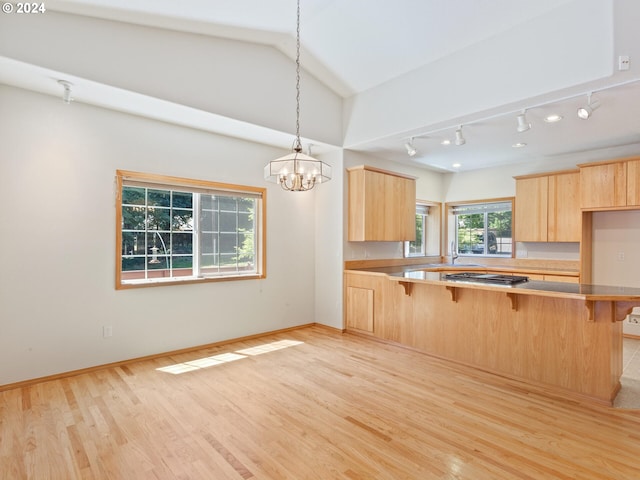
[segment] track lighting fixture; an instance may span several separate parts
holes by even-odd
[[[414,147],[413,142],[413,137],[411,137],[409,141],[405,143],[405,147],[407,151],[407,154],[411,157],[415,156],[417,153],[417,149]]]
[[[517,132],[521,133],[526,131],[530,129],[531,127],[531,123],[528,123],[526,117],[526,111],[522,110],[524,111],[518,115],[517,118]]]
[[[596,110],[600,105],[600,103],[597,99],[592,101],[592,93],[587,94],[587,105],[581,107],[577,109],[577,114],[579,118],[585,120],[589,119],[595,109]]]
[[[544,107],[557,108],[562,106],[569,100],[573,101],[587,94],[587,104],[577,109],[577,116],[581,119],[585,120],[589,119],[594,111],[600,107],[600,101],[594,95],[610,89],[640,82],[638,77],[614,84],[586,93],[572,94],[552,100],[526,106],[506,112],[494,113],[481,118],[465,119],[466,126],[497,119],[503,120],[516,114],[517,123],[516,128],[517,132],[524,132],[532,129],[532,123],[528,122],[526,113],[530,110]],[[459,124],[456,128],[454,123],[434,129],[417,133],[411,137],[409,142],[404,144],[410,157],[417,153],[413,143],[414,138],[441,138],[440,144],[444,146],[453,143],[458,146],[466,144],[466,140],[463,135],[463,124]],[[555,123],[563,120],[563,116],[559,113],[548,113],[543,119],[545,123]],[[455,137],[451,140],[441,136],[450,132],[455,128]],[[512,148],[524,148],[527,143],[521,142],[512,143]],[[479,134],[475,131],[473,140]],[[462,121],[459,117],[457,121]],[[400,142],[397,138],[395,141]]]
[[[71,96],[71,89],[72,85],[70,82],[63,80],[58,80],[58,83],[63,86],[64,89],[62,98],[64,102],[64,103],[69,104],[73,99]]]

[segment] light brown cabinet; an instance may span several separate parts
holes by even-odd
[[[366,166],[361,166],[348,169],[349,179],[348,236],[349,241],[400,241],[415,240],[415,226],[416,196],[415,177]]]
[[[571,170],[539,175],[516,176],[515,224],[515,240],[523,242],[579,242],[581,238],[581,213],[579,200],[580,184],[580,174],[578,170]]]
[[[411,299],[397,280],[392,280],[385,274],[366,272],[357,272],[352,270],[344,272],[344,323],[346,329],[360,333],[370,334],[376,337],[397,342],[408,342],[410,337],[414,334],[412,325],[406,323],[403,319],[411,315]]]
[[[344,313],[345,317],[344,319],[345,327],[350,330],[357,330],[362,332],[373,333],[376,325],[376,321],[380,319],[381,313],[380,309],[383,305],[383,289],[387,279],[383,276],[365,273],[345,272],[344,277],[344,300],[345,304]]]
[[[585,164],[580,164],[581,197],[580,205],[583,210],[599,210],[636,208],[640,206],[640,157],[633,158]]]

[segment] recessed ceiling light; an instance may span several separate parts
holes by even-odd
[[[453,169],[454,168],[458,168],[461,167],[461,164],[459,163],[456,163],[452,164]]]
[[[451,143],[452,142],[448,139],[445,139],[441,141],[441,145],[450,145]]]
[[[527,144],[525,143],[519,142],[512,145],[513,148],[522,148],[526,146]]]
[[[544,121],[548,123],[554,123],[559,121],[563,119],[563,116],[562,116],[558,114],[550,114],[544,118]]]

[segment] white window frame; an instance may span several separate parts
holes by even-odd
[[[116,170],[116,289],[178,284],[266,278],[266,188],[230,184],[145,173]],[[122,194],[124,186],[139,187],[177,192],[193,193],[193,216],[192,237],[193,245],[191,254],[192,258],[192,267],[186,267],[177,276],[170,268],[162,269],[170,275],[160,278],[149,278],[145,259],[144,278],[127,278],[127,271],[123,272],[123,260],[127,255],[123,251],[123,209]],[[254,228],[253,239],[254,260],[252,269],[246,271],[239,270],[225,271],[218,267],[217,272],[200,265],[202,235],[201,224],[201,209],[200,200],[203,195],[215,195],[225,197],[253,198],[256,202],[253,221]],[[158,252],[158,257],[167,256],[167,250],[161,235],[157,235],[160,239],[162,250]],[[173,229],[169,232],[162,232],[166,235],[173,234]],[[144,255],[148,256],[146,249],[146,239]],[[145,213],[149,207],[144,205]],[[184,271],[192,270],[190,274]]]
[[[456,254],[462,257],[491,257],[502,258],[514,256],[513,229],[513,214],[514,210],[513,205],[514,202],[512,197],[505,198],[464,202],[448,205],[447,209],[450,215],[453,219],[453,229],[451,232],[453,239],[454,247]],[[492,254],[487,252],[487,240],[489,236],[487,217],[488,213],[495,212],[506,211],[510,210],[512,214],[511,226],[512,252],[509,254]],[[458,223],[457,214],[477,214],[479,213],[484,214],[483,253],[472,253],[460,252],[460,248],[458,244]]]
[[[408,258],[421,257],[427,256],[427,224],[428,226],[427,218],[429,214],[430,206],[426,204],[416,203],[416,223],[418,215],[422,217],[422,231],[420,248],[420,252],[411,252],[411,244],[417,245],[415,241],[404,241],[404,257]]]

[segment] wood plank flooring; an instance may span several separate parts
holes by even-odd
[[[627,480],[640,478],[640,412],[589,405],[528,393],[513,382],[453,365],[406,349],[316,327],[312,327],[180,355],[136,363],[0,393],[0,478],[13,480],[138,479],[368,479],[604,479]]]

